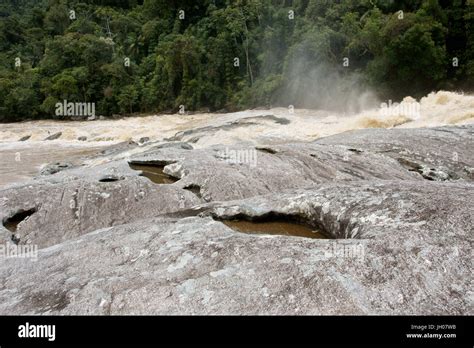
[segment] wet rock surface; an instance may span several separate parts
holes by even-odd
[[[26,184],[10,186],[0,191],[0,219],[3,223],[0,236],[3,242],[20,245],[38,245],[38,260],[7,258],[0,265],[0,314],[406,314],[472,314],[472,249],[474,229],[474,186],[472,172],[474,165],[474,126],[423,129],[374,129],[349,132],[308,143],[290,143],[260,146],[247,143],[196,149],[182,140],[213,130],[202,129],[177,136],[178,141],[144,146],[131,142],[117,145],[103,152],[86,165],[74,166],[38,177]],[[317,239],[279,235],[241,233],[227,226],[224,221],[270,222],[284,219],[324,233],[327,238]],[[175,178],[172,182],[153,182],[139,170],[133,170],[130,164],[160,167],[163,175]],[[244,127],[251,119],[222,127]],[[7,228],[13,220],[16,229]],[[270,118],[268,122],[287,122]]]
[[[40,175],[49,175],[57,173],[68,168],[71,168],[73,164],[65,162],[57,162],[55,163],[49,164],[43,167],[40,172]]]
[[[18,140],[21,141],[26,141],[31,138],[31,135],[27,135],[22,137]]]
[[[44,140],[54,140],[58,139],[62,136],[62,132],[59,132],[55,133],[45,138]]]
[[[347,132],[342,135],[329,137],[318,140],[316,143],[325,145],[346,146],[358,148],[395,159],[406,169],[419,174],[425,179],[439,181],[463,179],[472,181],[474,178],[466,168],[471,168],[474,161],[474,126],[459,126],[457,127],[446,127],[411,129],[397,129],[396,131],[384,129],[371,129]]]

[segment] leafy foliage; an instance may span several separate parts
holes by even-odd
[[[297,107],[335,108],[342,101],[335,96],[348,95],[356,88],[372,88],[383,97],[398,98],[407,95],[419,96],[438,88],[473,89],[474,82],[474,0],[284,0],[119,0],[4,0],[0,6],[0,121],[15,121],[27,118],[41,118],[54,116],[54,104],[65,99],[75,102],[96,102],[98,114],[106,115],[145,112],[176,111],[182,105],[188,110],[231,110],[259,106],[293,105]],[[350,66],[343,66],[346,57]]]

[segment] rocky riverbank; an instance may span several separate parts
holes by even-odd
[[[210,136],[223,128],[213,127],[190,130],[168,139],[141,144],[132,141],[114,145],[87,161],[87,165],[57,165],[27,183],[6,186],[0,192],[1,237],[5,245],[38,247],[37,260],[9,257],[0,263],[0,314],[319,314],[472,314],[472,254],[474,227],[474,125],[429,128],[356,130],[308,142],[286,142],[259,144],[245,142],[196,148],[190,138]],[[269,231],[280,222],[297,226],[321,234],[318,238],[273,234]],[[227,221],[246,221],[247,234],[235,228]],[[265,232],[251,234],[254,225]]]

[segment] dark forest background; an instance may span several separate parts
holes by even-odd
[[[472,91],[474,83],[474,0],[215,0],[121,0],[117,1],[97,0],[0,0],[0,122],[53,117],[57,101],[95,102],[97,115],[105,115],[177,111],[182,104],[188,110],[232,111],[245,108],[283,106],[336,109],[346,109],[362,97],[374,92],[377,97],[396,99],[408,95],[418,97],[439,89]]]

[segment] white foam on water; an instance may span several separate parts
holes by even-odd
[[[368,110],[354,115],[347,115],[321,111],[297,109],[292,114],[289,109],[277,108],[266,110],[250,110],[226,114],[217,114],[207,113],[188,115],[174,114],[124,118],[116,120],[110,119],[94,121],[65,121],[43,120],[1,125],[0,136],[0,144],[7,142],[17,147],[17,141],[24,136],[32,136],[26,142],[42,141],[50,135],[61,132],[61,137],[53,142],[62,146],[73,143],[78,146],[102,145],[132,140],[137,141],[144,136],[156,141],[172,138],[177,132],[211,126],[216,127],[250,117],[272,115],[288,119],[290,124],[282,125],[267,119],[251,121],[255,124],[229,129],[217,129],[214,133],[208,132],[197,143],[199,148],[216,144],[227,144],[240,140],[253,140],[262,137],[302,140],[309,140],[350,130],[368,128],[417,127],[429,127],[447,125],[474,123],[474,96],[461,94],[453,92],[439,91],[430,94],[419,101],[420,109],[419,117],[398,112],[386,115],[379,109]],[[403,102],[408,103],[417,102],[408,96]],[[88,137],[85,142],[76,140],[82,136]]]
[[[46,163],[63,159],[81,153],[81,149],[96,148],[130,140],[137,141],[143,137],[148,137],[152,141],[163,141],[187,130],[193,130],[191,134],[182,135],[182,141],[191,141],[194,148],[203,148],[218,144],[227,145],[242,141],[254,144],[266,144],[296,141],[307,141],[352,130],[368,128],[409,128],[467,124],[474,123],[474,96],[454,92],[440,91],[431,93],[418,101],[410,97],[403,99],[402,106],[419,103],[419,114],[403,114],[403,110],[411,110],[405,107],[395,108],[385,112],[380,108],[349,115],[325,111],[298,109],[275,108],[267,110],[248,110],[234,113],[218,114],[213,113],[156,115],[91,121],[69,121],[47,120],[5,124],[0,124],[0,154],[3,164],[2,175],[21,175],[32,176],[39,163]],[[34,160],[28,168],[24,168],[17,162],[11,162],[16,152],[21,152],[26,156],[34,154]],[[143,146],[118,155],[119,158],[143,151],[148,146]],[[59,132],[63,133],[58,139],[49,141],[44,138]],[[275,121],[268,115],[288,120],[287,124]],[[32,136],[27,140],[22,142],[18,140],[27,135]],[[87,141],[79,141],[78,137],[86,137]],[[208,130],[199,131],[200,127]],[[94,165],[94,161],[88,163]]]

